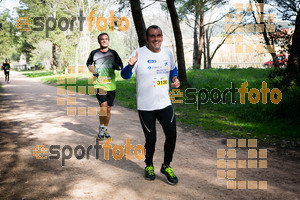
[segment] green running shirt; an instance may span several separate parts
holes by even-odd
[[[96,69],[99,75],[94,85],[94,88],[98,88],[102,89],[106,91],[111,91],[116,90],[116,83],[115,78],[114,65],[116,65],[120,66],[120,69],[123,68],[123,64],[117,52],[111,49],[110,49],[106,52],[102,52],[101,53],[100,48],[91,52],[89,57],[87,61],[87,66],[91,66],[92,65],[96,66]]]

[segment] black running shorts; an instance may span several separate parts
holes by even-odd
[[[105,95],[99,94],[99,89],[97,89],[97,93],[96,96],[100,106],[102,105],[100,104],[106,101],[107,101],[108,106],[113,106],[114,101],[115,97],[115,92],[116,92],[115,90],[111,91],[107,91],[107,94]]]

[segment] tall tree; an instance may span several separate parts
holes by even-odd
[[[271,45],[270,41],[270,37],[271,37],[269,32],[267,31],[267,27],[265,21],[263,20],[262,21],[257,19],[254,11],[252,11],[253,17],[255,20],[255,24],[262,24],[263,26],[263,35],[265,42],[266,45],[269,46]],[[256,6],[258,13],[259,18],[261,19],[265,19],[263,17],[265,13],[265,0],[254,0],[254,2],[258,3]],[[275,68],[279,68],[279,64],[278,59],[275,52],[270,51],[270,53],[274,62],[274,64]],[[250,0],[250,4],[251,3],[253,2]]]
[[[10,58],[14,55],[12,54],[16,54],[16,48],[15,48],[19,41],[16,36],[16,28],[12,23],[12,19],[10,15],[8,10],[5,10],[1,12],[0,21],[0,47],[1,45],[0,52],[0,64],[6,58]]]
[[[132,15],[136,30],[138,38],[139,46],[141,47],[145,45],[146,45],[145,34],[146,36],[146,28],[145,23],[143,17],[141,5],[140,0],[130,0],[130,3]]]
[[[178,65],[178,69],[180,81],[185,82],[187,81],[186,71],[185,64],[184,51],[182,37],[179,21],[177,12],[175,7],[174,0],[167,0],[167,5],[170,15],[172,23],[173,30],[176,43],[176,52]]]
[[[199,28],[200,22],[199,24],[200,14],[200,1],[194,0],[179,0],[181,1],[177,1],[177,5],[179,6],[178,13],[180,20],[185,19],[186,24],[193,29],[193,40],[194,38],[193,45],[193,68],[199,68],[198,64],[199,62],[199,37],[198,39],[199,33]],[[192,24],[191,22],[190,24],[190,19],[188,18],[193,18]]]
[[[235,12],[235,9],[230,9],[228,13],[224,14],[221,14],[220,18],[214,21],[212,21],[212,16],[215,14],[214,9],[217,7],[212,7],[210,10],[210,17],[208,23],[205,24],[205,32],[204,49],[203,53],[204,57],[204,69],[208,69],[212,68],[212,61],[217,52],[222,46],[228,38],[229,37],[236,32],[236,30],[242,26],[243,22],[244,21],[239,21],[231,31],[227,30],[225,30],[226,33],[222,36],[219,42],[215,48],[211,49],[210,43],[211,43],[212,34],[214,30],[215,27],[218,27],[218,24],[215,23],[217,22],[224,18],[227,14],[229,15],[234,12]],[[246,13],[243,13],[243,18],[245,17]]]
[[[270,3],[274,3],[274,7],[281,13],[282,13],[282,17],[284,20],[288,20],[292,21],[293,24],[295,24],[295,30],[292,39],[292,44],[289,50],[290,55],[286,69],[284,72],[284,76],[282,82],[283,87],[291,87],[296,84],[299,88],[300,84],[300,47],[299,49],[300,43],[300,0],[288,0],[284,1],[278,0],[274,0]]]
[[[212,61],[217,52],[225,42],[227,38],[235,32],[238,26],[237,25],[232,31],[225,34],[221,39],[215,49],[211,50],[210,43],[211,38],[212,36],[213,28],[213,24],[208,24],[208,25],[205,30],[205,34],[204,49],[204,69],[208,69],[212,68]]]
[[[87,0],[66,0],[62,1],[54,0],[45,1],[39,0],[19,0],[26,5],[27,9],[19,10],[20,16],[27,16],[32,18],[37,17],[41,17],[44,24],[46,20],[52,18],[55,23],[50,22],[49,26],[54,28],[48,28],[48,35],[45,34],[45,29],[38,31],[31,31],[29,37],[33,39],[30,42],[34,45],[40,41],[48,41],[52,43],[43,48],[48,48],[51,53],[51,60],[49,63],[55,74],[57,67],[67,67],[71,63],[76,66],[75,72],[78,72],[78,65],[85,62],[86,59],[90,50],[90,45],[91,33],[88,28],[88,23],[81,23],[80,20],[85,19],[89,14],[92,9],[99,11],[103,17],[104,11],[109,6],[103,7],[104,4],[108,4],[107,1],[105,3],[101,2],[96,2],[93,0],[85,1]],[[61,23],[62,18],[68,21],[68,23]],[[63,32],[60,27],[68,27]],[[93,22],[94,30],[96,29],[95,24]],[[92,33],[97,34],[97,30]]]
[[[200,69],[202,58],[204,43],[205,37],[204,39],[205,27],[208,24],[215,23],[220,20],[213,21],[215,22],[206,23],[205,20],[206,13],[216,7],[223,5],[229,1],[227,0],[182,0],[177,3],[181,5],[179,9],[179,14],[185,16],[186,19],[188,19],[187,15],[192,15],[194,19],[194,24],[192,28],[193,28],[194,35],[193,60],[193,67],[197,69]],[[191,27],[193,25],[187,24]]]
[[[295,82],[297,86],[300,86],[300,47],[299,49],[300,43],[300,10],[299,8],[296,20],[295,29],[293,36],[292,45],[289,51],[291,53],[290,54],[286,70],[286,75],[285,79],[291,87]]]
[[[55,38],[51,38],[50,40],[52,43],[52,55],[51,68],[53,69],[53,73],[56,74],[57,74],[57,69],[59,66],[59,50],[58,52],[59,47],[58,43]],[[52,18],[56,19],[58,7],[58,0],[51,0],[48,2],[48,6],[50,10],[49,15],[50,13],[50,17],[54,17]]]
[[[297,16],[297,14],[300,8],[300,0],[283,0],[285,1],[279,0],[271,0],[267,2],[269,3],[268,4],[272,5],[274,8],[282,14],[282,19],[285,20],[291,21],[294,23]]]
[[[198,60],[197,66],[199,66],[199,70],[201,65],[202,59],[203,50],[204,42],[204,21],[205,11],[204,7],[206,2],[207,4],[207,1],[201,0],[199,0],[200,6],[200,24],[199,29],[200,27],[199,32],[199,52],[197,62]]]
[[[24,9],[18,9],[18,12],[20,16],[28,17],[29,19],[33,19],[36,17],[40,17],[44,19],[44,20],[50,17],[56,18],[59,14],[58,9],[58,0],[51,0],[47,1],[39,0],[20,0],[20,3],[24,4],[27,7]],[[57,72],[57,68],[59,64],[58,57],[59,59],[59,53],[58,51],[59,43],[58,41],[60,32],[56,31],[54,32],[56,33],[49,32],[47,39],[45,36],[44,28],[43,30],[26,32],[22,32],[22,37],[26,37],[27,42],[34,46],[40,40],[46,39],[52,43],[51,50],[52,48],[52,59],[50,64],[54,74],[58,73]],[[41,22],[45,24],[45,21]]]
[[[193,49],[193,66],[197,66],[197,65],[202,62],[200,62],[200,57],[198,37],[199,21],[200,13],[199,9],[196,9],[195,15],[193,32],[194,32],[193,37],[194,41],[193,44],[194,42]],[[197,67],[197,68],[201,68],[199,67],[201,66]]]

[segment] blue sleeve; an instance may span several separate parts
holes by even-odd
[[[130,79],[133,73],[132,71],[133,67],[134,66],[126,65],[121,71],[121,77],[124,79]]]
[[[179,77],[178,76],[177,67],[174,68],[174,69],[170,71],[170,77],[171,83],[173,78],[175,76]]]

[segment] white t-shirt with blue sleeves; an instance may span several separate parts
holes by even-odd
[[[152,52],[145,46],[136,50],[131,54],[130,58],[136,55],[136,51],[138,51],[138,57],[137,62],[134,66],[132,71],[135,72],[136,76],[137,103],[137,109],[139,110],[150,111],[162,109],[172,104],[171,103],[169,95],[169,79],[170,71],[176,68],[172,52],[168,48],[161,47],[161,51],[157,53]]]

